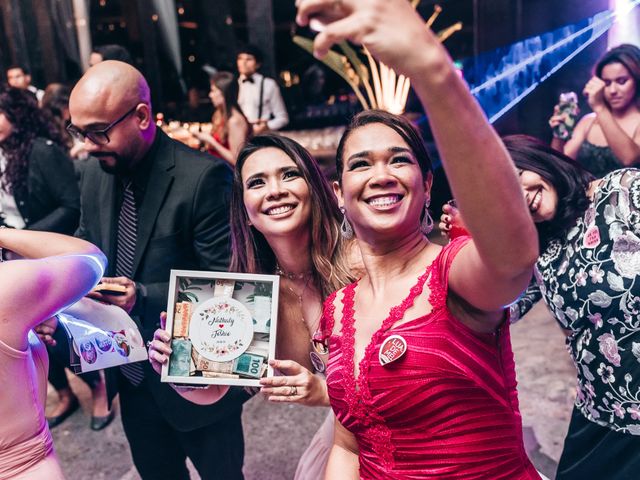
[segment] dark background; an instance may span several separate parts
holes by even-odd
[[[344,123],[353,109],[328,108],[324,116],[322,109],[313,122],[305,121],[308,106],[325,103],[327,99],[349,101],[349,89],[345,82],[291,42],[291,36],[296,30],[294,0],[175,0],[183,65],[182,83],[168,58],[163,40],[153,16],[156,12],[153,0],[89,0],[91,38],[93,45],[116,43],[126,46],[133,55],[135,65],[146,75],[151,86],[156,110],[177,116],[186,97],[185,87],[197,87],[206,103],[207,77],[201,67],[206,63],[220,69],[234,70],[236,45],[249,41],[258,44],[265,52],[264,73],[278,78],[284,70],[299,78],[301,82],[282,89],[292,117],[291,129],[322,123]],[[445,42],[454,59],[465,58],[573,23],[609,8],[606,0],[446,0],[438,2],[444,9],[433,28],[438,31],[458,21],[463,21],[463,29]],[[23,63],[31,69],[34,84],[41,88],[52,82],[74,83],[82,72],[75,36],[72,0],[3,0],[0,4],[0,64],[3,71],[11,63]],[[606,48],[606,34],[592,44],[497,122],[496,127],[501,133],[524,132],[544,138],[550,137],[546,121],[560,92],[569,90],[580,91],[588,78],[593,64]],[[419,5],[419,12],[428,19],[436,2],[424,0]],[[326,82],[319,92],[308,87],[314,75],[325,76]],[[420,106],[412,102],[409,107],[417,110]]]

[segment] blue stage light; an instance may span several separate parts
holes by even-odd
[[[563,66],[608,30],[618,19],[623,17],[639,4],[640,0],[627,0],[624,7],[617,5],[614,10],[608,10],[575,24],[566,26],[513,44],[463,61],[462,70],[471,89],[492,124],[530,93],[541,83]]]

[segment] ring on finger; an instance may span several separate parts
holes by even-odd
[[[145,344],[148,350],[150,348],[152,341],[150,340],[148,340]]]
[[[290,390],[288,396],[293,396],[297,395],[297,386],[292,385],[291,387],[290,385]]]

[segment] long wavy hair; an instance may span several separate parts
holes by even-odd
[[[333,192],[314,158],[301,145],[290,139],[274,134],[263,134],[250,139],[239,153],[234,175],[231,203],[231,231],[232,251],[230,271],[254,273],[275,273],[277,260],[273,251],[264,235],[253,226],[249,226],[249,218],[243,201],[244,187],[242,179],[243,165],[250,156],[266,148],[275,148],[282,151],[296,164],[309,188],[311,211],[309,227],[311,231],[310,253],[313,265],[313,278],[316,286],[325,297],[354,280],[349,271],[346,246],[340,234],[341,215]]]
[[[211,84],[217,88],[222,92],[224,99],[224,107],[223,111],[217,107],[213,115],[213,119],[214,131],[221,127],[220,133],[222,140],[226,141],[228,134],[228,130],[227,123],[234,110],[238,112],[244,117],[242,110],[238,103],[239,88],[237,79],[231,72],[221,71],[214,74],[210,79]]]
[[[548,221],[536,223],[541,251],[545,250],[551,240],[557,239],[562,240],[587,209],[590,203],[587,193],[590,182],[594,181],[594,176],[572,159],[535,138],[524,135],[510,135],[502,139],[517,168],[536,173],[548,182],[556,191],[558,198],[558,204],[554,217]]]
[[[53,123],[49,121],[39,108],[35,97],[31,92],[11,87],[6,88],[0,88],[0,113],[4,114],[11,125],[11,133],[0,145],[7,162],[6,170],[0,174],[0,187],[12,194],[27,188],[27,179],[29,168],[29,157],[34,140],[38,137],[43,137],[49,139],[62,146],[63,142]]]

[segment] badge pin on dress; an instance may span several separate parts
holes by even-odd
[[[402,357],[407,352],[407,342],[401,335],[391,335],[383,341],[379,351],[379,362],[383,366],[395,361]]]
[[[326,369],[325,363],[322,358],[321,355],[314,351],[311,351],[309,355],[310,355],[310,359],[313,366],[317,373],[324,373]]]

